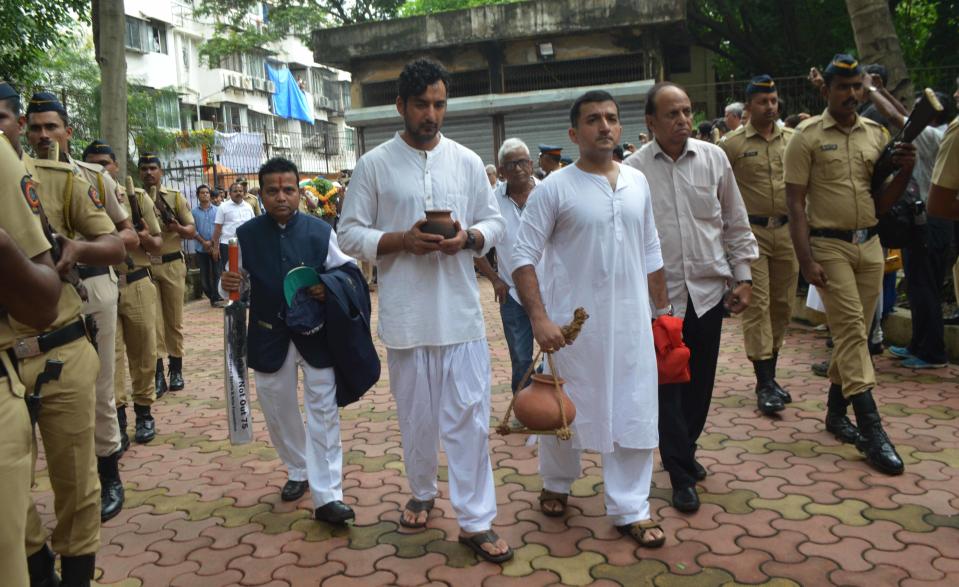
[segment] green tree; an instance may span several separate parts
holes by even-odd
[[[23,85],[30,85],[40,78],[40,65],[47,52],[61,44],[77,24],[89,23],[89,0],[64,0],[52,1],[22,0],[0,0],[0,79],[11,80]]]
[[[487,5],[513,3],[523,0],[408,0],[399,10],[400,16],[411,16],[422,15],[446,11],[470,8]]]

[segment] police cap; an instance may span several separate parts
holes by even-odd
[[[106,143],[99,139],[96,139],[89,144],[84,150],[82,154],[83,159],[86,159],[88,155],[109,155],[115,160],[116,158],[113,149]]]
[[[158,166],[163,166],[157,154],[153,152],[143,152],[140,156],[138,160],[138,167],[154,164]]]
[[[771,93],[777,91],[774,80],[768,75],[764,74],[753,77],[750,81],[746,89],[746,96],[748,98],[757,93]]]
[[[50,92],[36,92],[30,99],[26,112],[27,116],[33,113],[55,112],[63,116],[67,116],[67,111],[56,95]]]
[[[855,58],[848,54],[836,54],[830,63],[823,72],[824,77],[829,78],[833,76],[848,77],[853,77],[862,73],[862,69],[859,63]]]
[[[546,155],[558,161],[561,159],[562,147],[550,145],[540,144],[538,146],[541,155]]]

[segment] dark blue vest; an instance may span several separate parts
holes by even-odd
[[[242,257],[242,266],[249,275],[251,285],[247,359],[249,367],[257,371],[271,373],[278,371],[285,360],[291,339],[305,361],[314,368],[326,368],[333,366],[333,359],[328,349],[324,332],[311,336],[305,336],[289,331],[284,319],[285,303],[283,292],[283,281],[288,271],[300,265],[312,266],[319,273],[324,273],[331,229],[330,225],[320,219],[297,212],[283,229],[266,213],[241,225],[237,231]]]

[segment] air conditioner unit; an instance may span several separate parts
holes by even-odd
[[[253,90],[253,84],[252,79],[248,76],[242,76],[241,82],[242,84],[242,88],[246,90]]]
[[[272,94],[276,93],[276,88],[274,82],[271,80],[266,80],[266,84],[265,85],[266,91]]]
[[[287,149],[291,149],[291,138],[289,134],[285,134],[280,136],[280,143],[282,148]]]
[[[253,86],[254,90],[260,91],[264,91],[264,80],[256,78],[254,78],[253,81]]]

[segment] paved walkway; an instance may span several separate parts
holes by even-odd
[[[357,523],[346,531],[312,521],[309,495],[294,505],[278,499],[286,475],[269,443],[261,412],[255,411],[255,442],[232,448],[225,439],[222,379],[222,313],[199,301],[186,309],[189,355],[185,359],[187,390],[164,397],[155,409],[160,434],[149,446],[134,446],[121,461],[127,499],[125,511],[104,526],[98,564],[100,584],[136,586],[301,585],[449,585],[458,587],[512,585],[718,585],[738,583],[778,585],[959,585],[959,369],[952,368],[918,374],[898,368],[888,356],[877,361],[881,381],[878,396],[889,433],[907,464],[906,474],[893,478],[872,472],[852,447],[840,445],[822,429],[826,381],[810,374],[809,364],[826,356],[823,336],[801,326],[791,329],[781,363],[781,381],[796,398],[776,423],[756,415],[751,368],[744,355],[738,320],[727,321],[713,407],[698,455],[711,474],[700,486],[703,508],[694,515],[682,515],[669,506],[668,478],[659,467],[654,477],[653,510],[666,529],[668,544],[658,551],[641,550],[613,530],[603,515],[601,472],[596,454],[584,456],[584,476],[575,483],[568,517],[558,520],[541,516],[536,506],[539,483],[535,451],[518,436],[490,438],[500,508],[495,528],[516,550],[515,560],[502,567],[480,562],[459,543],[445,483],[426,531],[407,533],[397,525],[401,506],[407,498],[398,428],[386,378],[359,403],[342,412],[345,459],[345,500],[356,508]],[[509,360],[492,294],[484,283],[483,296],[492,351],[494,419],[504,413],[508,400]],[[52,522],[52,500],[45,472],[40,472],[37,495],[47,524]]]

